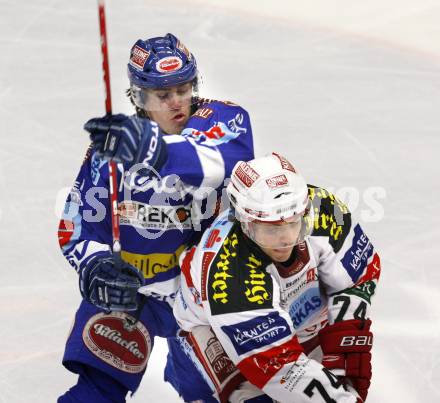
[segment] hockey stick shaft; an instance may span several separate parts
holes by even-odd
[[[103,79],[105,87],[105,108],[107,114],[111,114],[112,112],[109,63],[108,56],[108,51],[105,14],[105,7],[104,0],[98,0],[99,22],[102,59]],[[113,243],[112,248],[114,254],[116,258],[120,258],[121,249],[120,238],[119,218],[117,194],[118,194],[117,171],[117,167],[115,162],[109,160],[109,174],[110,192],[111,208],[112,234]]]

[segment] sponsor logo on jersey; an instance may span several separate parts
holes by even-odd
[[[229,280],[233,277],[230,273],[230,259],[236,257],[237,254],[236,249],[238,243],[237,234],[233,233],[230,236],[226,237],[220,250],[218,256],[217,254],[218,259],[216,263],[212,268],[210,275],[210,296],[213,301],[218,304],[224,304],[228,303],[230,296],[228,290],[228,286]]]
[[[332,241],[337,241],[344,236],[344,225],[340,225],[337,221],[334,215],[329,213],[319,211],[319,208],[314,208],[314,222],[310,222],[310,216],[306,216],[305,219],[308,229],[312,226],[316,234],[320,230],[330,237]]]
[[[221,241],[221,237],[219,236],[220,232],[220,230],[216,229],[214,229],[210,231],[205,243],[204,246],[205,249],[211,249],[216,243]]]
[[[204,351],[204,355],[207,359],[209,363],[209,367],[213,370],[216,377],[221,384],[232,374],[237,370],[235,366],[230,359],[226,354],[218,339],[215,336],[210,338],[207,342],[207,346]]]
[[[246,187],[251,187],[252,185],[260,176],[248,163],[244,162],[242,162],[236,170],[234,174]]]
[[[272,382],[277,379],[276,374],[288,363],[298,362],[298,358],[305,357],[302,353],[302,349],[296,337],[291,337],[287,342],[265,350],[245,358],[238,364],[238,368],[244,373],[253,373],[253,382],[257,387],[261,389],[270,381]]]
[[[271,262],[266,258],[252,253],[245,242],[241,242],[242,236],[233,230],[229,229],[230,233],[223,240],[221,247],[215,252],[215,256],[208,270],[207,294],[212,315],[253,310],[268,309],[272,307],[272,300],[273,286],[271,277],[264,269]],[[209,264],[210,256],[206,258]]]
[[[223,237],[227,234],[231,227],[233,223],[227,218],[217,218],[207,236],[205,234],[203,238],[204,242],[202,239],[203,245],[203,250],[215,250],[219,248],[220,244],[223,240]]]
[[[238,133],[246,133],[248,128],[240,126],[243,124],[244,120],[244,115],[241,113],[237,113],[237,114],[234,119],[229,120],[227,124],[228,128],[233,132]]]
[[[356,282],[363,273],[367,265],[367,261],[373,254],[374,249],[367,236],[363,231],[359,224],[357,224],[354,229],[354,234],[351,247],[345,254],[341,261],[342,264],[354,282]]]
[[[280,316],[278,312],[271,312],[270,314],[263,316],[259,316],[247,321],[229,326],[222,326],[221,328],[231,341],[234,348],[238,355],[245,354],[253,350],[268,346],[290,335],[291,333],[290,328],[286,320]]]
[[[297,285],[293,288],[286,291],[282,291],[281,294],[281,300],[280,304],[283,308],[287,306],[289,302],[289,300],[298,297],[298,294],[305,288],[307,284],[303,277],[301,275],[300,281],[295,284]]]
[[[125,313],[119,312],[113,312],[109,314],[100,313],[91,317],[85,326],[82,334],[84,343],[91,352],[100,359],[115,368],[128,373],[141,373],[146,367],[151,350],[151,339],[147,329],[140,321],[136,322],[135,326],[127,326],[128,322],[127,317],[130,322],[134,322],[134,318]]]
[[[206,107],[202,108],[200,108],[191,116],[198,117],[204,119],[208,119],[213,113],[214,112],[213,109]]]
[[[211,146],[217,146],[221,144],[227,143],[238,138],[241,132],[234,132],[229,129],[224,122],[219,122],[213,124],[210,128],[204,131],[199,130],[195,128],[188,127],[183,130],[181,134],[187,136],[194,138],[197,143],[206,145]]]
[[[328,236],[330,244],[336,254],[341,248],[346,238],[350,231],[351,225],[351,215],[346,205],[335,196],[324,189],[308,186],[309,197],[312,202],[313,213],[304,217],[308,231],[313,231],[311,235],[322,236]]]
[[[267,184],[269,188],[274,189],[285,186],[289,183],[288,182],[287,177],[283,174],[281,175],[279,175],[266,179],[266,184]]]
[[[283,388],[291,392],[295,389],[298,388],[298,384],[303,378],[306,373],[310,371],[308,368],[311,360],[305,356],[302,356],[295,362],[281,378],[279,383],[284,386]]]
[[[289,308],[289,313],[295,327],[296,328],[300,327],[304,323],[322,309],[323,304],[321,299],[320,294],[319,288],[314,287],[305,291],[295,300],[291,304]]]
[[[134,67],[138,69],[143,70],[143,69],[148,58],[150,53],[147,51],[136,45],[135,46],[131,52],[130,63],[133,67]]]
[[[288,281],[285,286],[281,293],[281,306],[285,307],[289,305],[289,301],[293,300],[298,298],[301,292],[307,287],[309,288],[314,285],[309,284],[318,280],[317,272],[316,268],[311,268],[304,272],[299,275],[298,277],[291,281]]]
[[[170,73],[179,70],[182,66],[182,60],[179,58],[174,56],[170,56],[159,60],[156,64],[156,68],[159,72],[166,73]]]
[[[226,133],[222,130],[220,126],[216,125],[213,125],[209,130],[205,131],[195,131],[191,134],[202,139],[203,138],[211,140],[220,140],[224,137]]]
[[[129,201],[125,200],[119,204],[120,225],[129,225],[137,228],[146,229],[168,230],[172,230],[176,229],[181,230],[191,229],[192,227],[190,206],[155,206],[135,201]]]
[[[179,262],[179,257],[185,248],[183,244],[173,253],[163,253],[141,254],[132,253],[125,251],[120,252],[123,260],[140,270],[145,278],[149,279],[155,277],[157,274],[166,272],[178,266]]]
[[[299,277],[292,280],[293,281],[288,281],[285,286],[287,288],[293,287],[295,285],[301,280],[301,277]]]
[[[191,185],[188,185],[181,181],[179,176],[175,174],[170,175],[160,178],[153,176],[145,176],[141,175],[137,172],[135,172],[125,176],[124,181],[121,182],[124,188],[133,192],[133,194],[144,193],[151,190],[155,193],[163,193],[170,194],[173,200],[181,199],[183,194],[191,194],[195,191],[196,187]]]
[[[267,286],[266,277],[269,276],[264,270],[258,270],[262,265],[262,261],[256,258],[254,254],[253,254],[248,257],[248,261],[245,266],[245,270],[247,270],[247,277],[245,281],[245,294],[248,301],[253,304],[262,305],[271,298],[271,293],[267,291]]]

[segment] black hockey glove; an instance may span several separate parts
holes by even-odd
[[[136,115],[128,116],[121,114],[107,115],[101,118],[95,118],[91,119],[84,125],[84,129],[90,133],[90,138],[98,155],[102,158],[108,160],[112,160],[117,163],[122,163],[126,169],[130,169],[134,165],[140,163],[146,165],[138,170],[142,175],[146,175],[150,172],[152,168],[157,171],[164,165],[167,160],[167,151],[166,144],[162,137],[162,133],[158,125],[154,122],[144,118],[137,117]]]
[[[107,311],[133,311],[137,310],[137,289],[143,285],[144,281],[142,274],[134,267],[127,263],[122,261],[116,265],[113,256],[100,256],[90,261],[80,273],[79,280],[80,291],[83,298],[98,307]]]

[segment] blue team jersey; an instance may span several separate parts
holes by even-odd
[[[223,188],[225,179],[229,178],[236,161],[254,159],[252,131],[248,113],[240,106],[227,102],[205,100],[201,99],[181,134],[164,136],[168,152],[167,162],[157,174],[143,176],[135,172],[128,175],[121,164],[118,165],[118,202],[120,222],[121,254],[123,259],[137,268],[142,272],[148,283],[172,279],[179,274],[178,259],[180,254],[197,234],[201,234],[213,217],[212,203],[201,204],[199,200],[210,194],[209,200]],[[92,151],[86,157],[66,202],[59,230],[59,240],[63,253],[71,265],[78,271],[95,255],[111,253],[112,238],[110,206],[108,163],[95,155]]]

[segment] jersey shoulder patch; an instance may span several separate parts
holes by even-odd
[[[308,185],[308,194],[312,204],[311,207],[313,211],[307,224],[312,231],[311,236],[327,236],[335,254],[341,249],[344,242],[350,231],[352,223],[351,214],[348,208],[338,197],[326,190],[312,185]]]
[[[258,254],[246,241],[239,228],[239,224],[235,224],[221,245],[210,266],[206,287],[211,314],[215,315],[252,310],[272,308],[273,286],[271,275],[264,270],[270,262],[265,257]]]
[[[234,113],[237,108],[243,109],[238,105],[228,101],[223,101],[201,98],[195,105],[194,111],[190,118],[197,118],[201,119],[206,120],[210,119],[215,113],[222,114],[226,111],[227,112]]]
[[[235,140],[242,134],[251,133],[250,119],[248,113],[241,107],[230,102],[209,100],[199,100],[196,109],[188,121],[186,126],[181,133],[184,136],[193,138],[197,143],[209,146],[217,146]]]

